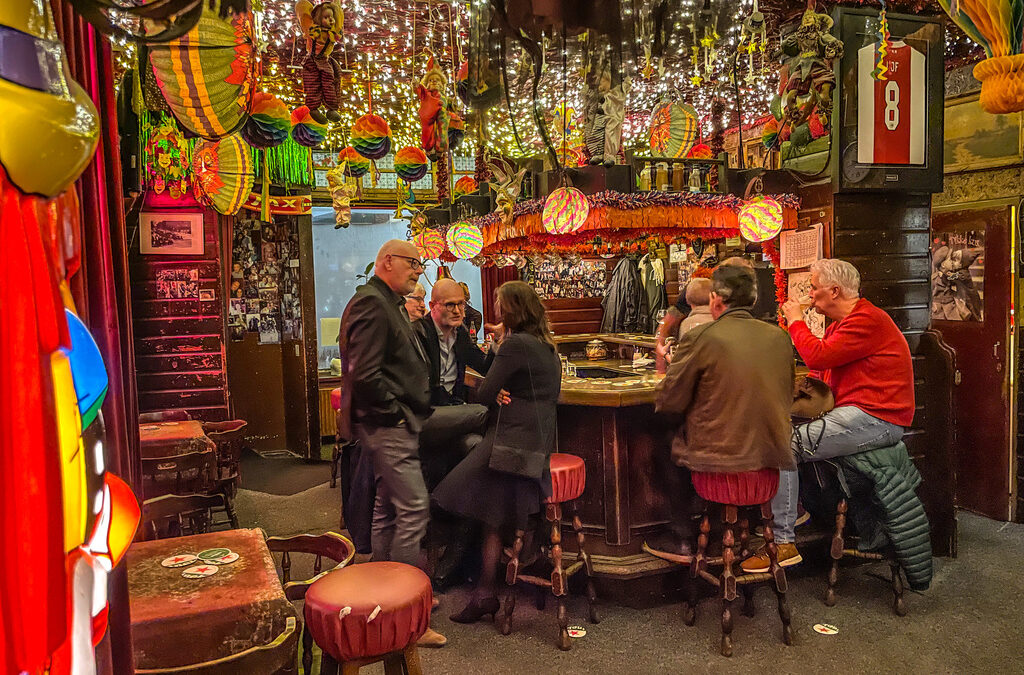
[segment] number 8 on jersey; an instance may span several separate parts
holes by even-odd
[[[872,78],[878,43],[864,46],[858,52],[858,141],[857,162],[863,164],[886,164],[895,165],[924,164],[926,120],[925,109],[926,84],[925,57],[921,52],[902,42],[894,42],[885,59],[888,70],[885,81]]]

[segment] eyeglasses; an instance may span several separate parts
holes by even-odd
[[[466,302],[450,302],[444,303],[444,307],[451,312],[460,311],[464,311],[466,306]]]
[[[421,304],[425,303],[425,296],[413,295],[408,295],[404,297],[408,301],[414,301]]]
[[[409,263],[413,271],[419,272],[424,270],[424,265],[422,261],[418,259],[413,257],[396,254],[388,254],[392,257],[396,257],[406,259]]]

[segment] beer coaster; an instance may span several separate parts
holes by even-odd
[[[158,425],[146,425],[142,427],[140,427],[144,430],[156,430],[160,428]]]
[[[217,565],[205,564],[201,564],[186,569],[181,573],[184,578],[195,579],[207,577],[217,573],[218,569]]]
[[[831,624],[824,624],[821,623],[813,625],[813,629],[817,632],[824,635],[834,635],[838,633],[839,629],[835,626]]]
[[[230,549],[221,547],[217,548],[213,548],[202,551],[197,555],[200,560],[207,561],[212,560],[217,558],[221,558],[231,553]]]
[[[180,554],[166,558],[160,562],[162,566],[168,568],[174,568],[183,567],[191,565],[198,560],[197,556],[190,554]]]
[[[234,552],[231,552],[226,555],[219,558],[212,558],[204,560],[208,563],[211,563],[217,565],[226,565],[237,561],[240,557],[238,553]]]
[[[585,636],[587,632],[585,628],[580,625],[572,625],[567,628],[569,636],[572,638],[581,638]]]

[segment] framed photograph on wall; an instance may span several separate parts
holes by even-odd
[[[992,168],[1022,163],[1024,159],[1024,135],[1022,131],[1022,112],[997,115],[989,114],[980,107],[979,93],[945,102],[944,148],[944,169],[946,173]]]
[[[155,255],[202,255],[204,251],[204,240],[203,213],[174,212],[148,213],[140,214],[140,253]]]

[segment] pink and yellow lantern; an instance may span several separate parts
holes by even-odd
[[[542,222],[546,231],[551,234],[568,234],[578,231],[583,225],[589,215],[589,202],[586,196],[578,189],[571,187],[563,187],[555,190],[550,194],[545,203],[542,214]]]
[[[445,242],[441,233],[435,230],[425,229],[413,236],[412,242],[418,249],[423,259],[436,259],[445,251]]]
[[[761,196],[750,200],[741,207],[738,216],[738,222],[740,233],[746,240],[756,243],[766,241],[778,235],[783,226],[783,214],[781,205],[774,198]]]
[[[449,251],[458,258],[469,259],[479,255],[483,246],[483,236],[480,228],[462,220],[448,228],[446,236]]]

